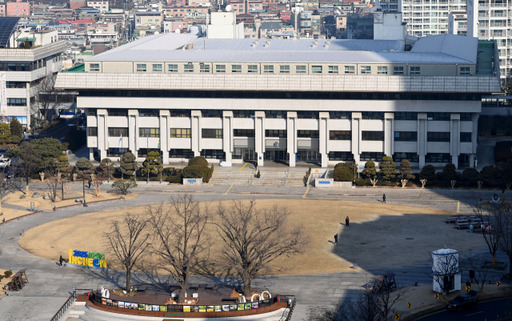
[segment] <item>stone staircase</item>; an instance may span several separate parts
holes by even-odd
[[[292,187],[304,187],[303,180],[308,168],[274,167],[261,167],[256,170],[252,165],[237,169],[233,168],[228,168],[216,167],[209,183],[216,185],[235,185],[258,186]],[[259,169],[260,173],[260,178],[255,177]]]

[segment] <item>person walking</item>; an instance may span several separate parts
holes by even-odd
[[[334,237],[334,244],[337,245],[338,243],[338,234],[335,234]]]
[[[382,202],[385,203],[386,203],[386,194],[383,194],[382,198]]]
[[[346,216],[345,223],[345,224],[348,228],[349,224],[349,216]]]

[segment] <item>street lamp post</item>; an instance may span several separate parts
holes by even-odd
[[[86,204],[85,189],[85,176],[83,179],[83,207],[88,207],[87,202]]]

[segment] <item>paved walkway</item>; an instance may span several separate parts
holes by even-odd
[[[215,184],[200,186],[169,185],[156,183],[141,183],[134,191],[142,194],[134,200],[120,200],[91,204],[86,208],[80,206],[72,207],[51,212],[47,211],[9,222],[0,226],[0,266],[14,270],[26,269],[29,283],[24,289],[18,292],[10,292],[8,296],[0,297],[0,315],[2,320],[49,320],[68,296],[72,288],[83,289],[97,289],[100,285],[119,286],[123,281],[123,273],[108,270],[104,273],[78,268],[60,267],[56,263],[33,255],[18,247],[18,238],[22,232],[39,225],[66,217],[115,208],[125,208],[167,201],[171,195],[179,193],[191,193],[200,201],[255,198],[290,199],[331,199],[370,202],[377,202],[381,199],[382,193],[386,193],[388,203],[403,204],[428,207],[451,211],[471,213],[471,207],[480,199],[490,199],[496,191],[429,190],[413,189],[396,189],[362,188],[341,190],[337,189],[320,189],[300,187],[258,186],[250,186],[230,184]],[[293,321],[308,320],[311,308],[323,303],[326,307],[341,302],[349,302],[358,296],[362,285],[372,276],[370,271],[356,271],[344,273],[258,277],[254,282],[254,287],[276,289],[281,293],[297,295],[297,308],[293,315]],[[426,284],[431,282],[430,271],[430,264],[426,255],[425,263],[406,267],[396,267],[397,281],[400,286],[409,286],[417,282]],[[206,282],[231,282],[232,280],[221,279],[213,280],[202,280]],[[138,275],[134,281],[145,281],[144,276]],[[383,259],[376,252],[376,261]],[[90,237],[101,237],[99,234]],[[109,190],[108,185],[104,192]]]

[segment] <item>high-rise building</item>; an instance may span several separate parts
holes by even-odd
[[[495,40],[498,48],[498,57],[501,80],[512,77],[512,0],[468,0],[467,8],[468,24],[468,35],[486,40]]]

